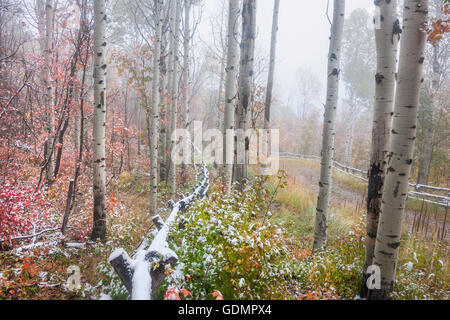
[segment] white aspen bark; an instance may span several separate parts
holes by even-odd
[[[79,107],[80,103],[80,91],[79,89],[75,87],[74,90],[74,101],[76,101],[76,105],[77,107],[74,111],[74,141],[75,149],[78,153],[81,142],[81,119]]]
[[[45,57],[45,7],[44,0],[36,0],[36,10],[37,20],[38,30],[40,38],[39,45],[42,56]],[[44,81],[44,75],[42,75],[42,81]]]
[[[162,110],[161,114],[160,125],[160,181],[166,181],[167,173],[167,159],[166,150],[167,150],[166,146],[167,138],[166,140],[167,125],[166,121],[167,117],[167,106],[165,102],[166,92],[166,80],[167,78],[164,73],[162,73],[160,68],[161,77],[160,88],[160,109]]]
[[[260,156],[269,158],[269,132],[270,122],[271,108],[272,98],[274,79],[275,63],[276,55],[276,47],[278,27],[278,23],[279,9],[280,0],[275,0],[274,3],[272,24],[271,39],[270,59],[265,101],[264,120],[264,126],[265,132],[260,139],[263,139],[262,154]],[[262,172],[264,175],[264,167]]]
[[[191,8],[192,0],[181,0],[185,2],[182,9],[181,7],[180,10],[184,9],[184,19],[183,42],[183,68],[181,78],[181,84],[182,100],[181,105],[182,107],[180,115],[179,123],[182,128],[188,128],[189,122],[189,109],[190,81],[190,70],[189,66],[190,60],[190,40],[191,36],[190,23],[190,12]],[[185,162],[181,167],[181,171],[184,172],[187,170]],[[184,175],[182,175],[181,183],[184,183]]]
[[[360,296],[363,298],[367,297],[367,280],[369,276],[366,269],[372,264],[381,206],[381,199],[385,176],[386,156],[388,152],[390,134],[392,129],[392,117],[394,106],[395,82],[395,77],[397,62],[398,43],[400,38],[401,31],[399,21],[397,18],[397,0],[379,1],[375,2],[379,16],[375,16],[375,35],[377,55],[377,64],[375,80],[375,94],[373,118],[371,150],[368,187],[365,257],[362,282]]]
[[[327,98],[325,108],[323,131],[321,168],[319,186],[319,192],[316,211],[313,250],[320,250],[326,247],[327,226],[328,214],[331,193],[332,175],[332,170],[334,150],[335,120],[338,100],[341,48],[344,24],[345,0],[334,0],[333,18],[329,50],[327,74],[328,78],[327,83]]]
[[[53,0],[46,0],[45,7],[45,41],[44,45],[46,68],[46,75],[45,79],[46,91],[45,102],[47,109],[47,131],[48,137],[45,146],[46,159],[47,163],[46,174],[46,184],[49,185],[54,178],[54,152],[52,152],[53,146],[53,126],[54,118],[53,113],[54,105],[53,88],[51,78],[51,71],[53,44]]]
[[[229,0],[227,44],[228,45],[227,52],[226,80],[225,83],[225,99],[224,122],[224,140],[223,138],[224,150],[223,154],[224,160],[224,185],[229,195],[231,189],[233,164],[234,144],[234,135],[228,134],[228,140],[227,137],[227,130],[234,130],[234,120],[237,95],[237,72],[239,59],[238,54],[238,24],[240,7],[239,9],[239,0]]]
[[[249,107],[251,107],[252,88],[254,69],[255,37],[256,35],[256,0],[244,0],[242,12],[242,34],[240,58],[240,65],[238,85],[239,89],[238,94],[238,104],[235,117],[236,124],[236,128],[241,130],[245,133],[249,126]],[[243,143],[238,136],[238,144],[244,143],[243,148],[236,146],[237,153],[244,149],[244,155],[236,154],[237,158],[244,156],[244,164],[235,163],[234,168],[234,177],[237,182],[240,189],[242,190],[248,177],[248,164],[249,142],[249,137],[245,137],[245,141]]]
[[[225,60],[224,62],[221,58],[220,67],[219,84],[218,97],[218,101],[216,111],[216,121],[215,126],[220,129],[222,129],[222,127],[223,119],[221,119],[221,115],[220,108],[222,104],[223,100],[224,92],[225,81],[224,77],[226,65],[225,67]]]
[[[161,35],[161,50],[160,73],[160,108],[161,112],[160,127],[160,181],[167,181],[167,170],[169,158],[167,156],[167,131],[168,127],[167,123],[168,115],[168,106],[166,103],[166,93],[170,92],[169,83],[169,72],[168,70],[170,67],[166,61],[170,61],[165,58],[165,50],[168,46],[168,38],[166,33]],[[169,48],[168,53],[169,57],[170,50]],[[162,27],[165,25],[163,23]]]
[[[369,299],[388,299],[393,290],[399,248],[400,244],[403,214],[408,191],[408,184],[413,156],[414,144],[416,136],[417,114],[419,99],[419,91],[422,80],[422,71],[424,59],[424,50],[426,39],[426,25],[428,13],[428,0],[405,0],[403,15],[403,26],[398,75],[398,82],[396,92],[392,133],[390,139],[385,183],[383,191],[380,217],[374,253],[373,263],[380,267],[381,277],[381,288],[369,291]]]
[[[172,107],[172,101],[174,94],[173,82],[174,70],[174,42],[175,44],[173,28],[174,29],[176,10],[175,0],[171,0],[169,3],[169,30],[168,41],[169,45],[168,60],[168,71],[167,88],[167,92],[169,99],[166,108],[166,129],[165,133],[166,141],[166,151],[167,159],[165,168],[166,174],[166,181],[168,185],[170,183],[169,178],[169,173],[171,165],[171,136],[172,128],[171,130]]]
[[[133,92],[134,106],[135,111],[136,109],[137,115],[137,125],[139,134],[137,136],[137,155],[140,156],[141,154],[141,109],[139,105],[138,96],[136,92],[136,91]]]
[[[91,236],[91,240],[95,240],[99,238],[104,242],[106,239],[106,166],[105,151],[106,117],[106,40],[105,32],[106,26],[106,15],[105,0],[94,0],[94,97],[94,112],[93,135],[93,193],[94,201],[93,228]]]
[[[344,153],[344,164],[348,166],[350,165],[349,162],[349,148],[350,140],[351,124],[348,124],[346,130],[345,148]]]
[[[151,168],[150,171],[151,186],[150,201],[150,211],[154,214],[157,208],[158,192],[158,151],[159,129],[159,99],[160,67],[161,47],[162,19],[162,6],[163,4],[161,0],[156,0],[155,15],[155,46],[153,54],[153,70],[152,93],[152,102],[151,111],[152,119],[151,126],[150,149]]]
[[[264,129],[269,129],[270,123],[270,111],[272,99],[272,95],[274,79],[275,62],[276,54],[276,44],[277,38],[278,24],[279,8],[280,0],[275,0],[274,3],[273,15],[271,37],[271,41],[270,58],[268,78],[267,85],[265,103]]]
[[[174,149],[176,141],[173,139],[172,135],[176,129],[177,125],[178,103],[178,72],[179,52],[178,54],[179,46],[179,29],[181,18],[181,5],[180,0],[176,0],[175,9],[175,19],[172,26],[173,40],[173,65],[172,80],[172,101],[171,106],[170,129],[170,153]],[[175,154],[172,154],[170,166],[169,175],[170,194],[172,198],[176,195],[176,161]]]
[[[183,114],[184,126],[187,127],[189,123],[189,112],[190,114],[189,100],[191,83],[190,78],[190,41],[191,37],[190,20],[191,4],[192,6],[191,0],[185,0],[184,13],[184,56],[183,61],[184,65],[183,70],[183,100],[184,112]]]

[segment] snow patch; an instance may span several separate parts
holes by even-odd
[[[124,249],[123,248],[119,248],[115,250],[114,250],[110,255],[108,259],[109,264],[112,260],[113,260],[122,255],[124,255],[128,256]]]

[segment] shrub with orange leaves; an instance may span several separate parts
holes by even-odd
[[[189,291],[185,289],[179,289],[175,286],[171,286],[173,287],[168,288],[164,296],[164,299],[167,300],[182,300],[182,297],[179,295],[182,294],[184,298],[192,297],[192,293]]]
[[[223,296],[220,291],[216,290],[214,290],[212,294],[212,295],[215,299],[216,300],[224,300]]]
[[[304,260],[306,258],[311,255],[311,249],[309,248],[305,249],[298,249],[293,251],[293,253],[296,259],[300,260]]]
[[[431,19],[431,27],[428,31],[428,41],[430,41],[433,45],[437,42],[442,40],[443,39],[445,34],[450,32],[450,8],[449,4],[445,4],[443,8],[442,13],[443,17],[438,19]]]
[[[179,295],[179,289],[175,286],[171,286],[173,287],[168,288],[164,296],[164,300],[181,300],[180,296]]]

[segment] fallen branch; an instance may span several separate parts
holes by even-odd
[[[41,230],[41,231],[31,235],[21,236],[16,237],[8,239],[0,239],[0,243],[3,242],[10,241],[27,239],[36,237],[44,233],[53,232],[60,230],[59,226],[58,228],[53,228]],[[74,229],[76,230],[78,228],[72,227],[67,227],[67,229]]]

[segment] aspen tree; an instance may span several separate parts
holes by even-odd
[[[161,36],[161,48],[160,71],[160,108],[161,112],[160,139],[160,181],[167,181],[167,176],[168,164],[170,159],[167,155],[168,143],[167,137],[168,127],[169,106],[166,102],[167,93],[170,93],[170,55],[171,51],[169,38],[166,31]],[[166,30],[167,18],[163,19],[162,29]]]
[[[252,87],[252,80],[254,72],[255,39],[256,33],[256,0],[244,0],[242,11],[242,33],[240,59],[238,102],[235,116],[236,128],[241,130],[245,133],[249,126],[249,108],[251,107]],[[248,176],[248,163],[249,141],[249,137],[245,137],[244,147],[235,146],[237,159],[242,159],[244,163],[235,163],[234,168],[234,175],[235,179],[239,184],[239,188],[242,189]],[[242,137],[238,137],[238,144],[242,143]],[[240,154],[242,149],[244,154]]]
[[[424,51],[426,40],[426,26],[428,14],[428,0],[405,0],[403,14],[403,23],[402,38],[400,49],[398,75],[392,129],[389,145],[389,152],[387,158],[385,182],[383,191],[381,209],[375,246],[373,264],[380,267],[381,283],[381,288],[370,290],[368,295],[369,299],[389,299],[393,289],[399,248],[400,244],[403,215],[408,192],[408,182],[410,175],[416,133],[419,92],[422,80],[422,72],[424,60]]]
[[[375,93],[373,117],[372,136],[367,203],[366,242],[364,268],[364,274],[361,289],[361,297],[367,297],[367,280],[369,276],[367,269],[373,262],[373,257],[376,237],[381,206],[381,202],[385,173],[385,161],[389,145],[389,141],[392,125],[392,115],[394,106],[395,78],[397,59],[398,43],[400,36],[400,28],[399,21],[396,14],[397,8],[397,0],[381,0],[375,2],[376,9],[375,24],[375,36],[377,55],[377,64],[375,80]]]
[[[271,39],[270,57],[268,77],[266,92],[265,102],[264,121],[264,132],[263,136],[258,138],[263,139],[263,145],[262,156],[269,158],[269,132],[270,122],[271,108],[274,77],[275,66],[276,48],[278,25],[279,8],[280,0],[275,0],[274,3],[272,24]]]
[[[184,9],[184,34],[183,32],[184,39],[183,48],[184,46],[183,69],[183,91],[184,89],[183,98],[184,113],[183,115],[184,125],[188,127],[189,121],[189,115],[190,111],[189,104],[189,98],[191,82],[190,81],[190,41],[191,37],[190,20],[190,16],[192,3],[191,0],[185,0]]]
[[[150,150],[151,166],[150,175],[151,183],[150,206],[151,213],[155,213],[157,206],[158,194],[157,190],[158,186],[158,155],[159,125],[159,98],[160,68],[159,70],[161,52],[162,14],[162,0],[155,0],[155,45],[153,55],[153,70],[152,93],[152,103],[151,110],[152,120],[151,125]]]
[[[319,184],[319,192],[316,211],[313,250],[320,250],[326,247],[327,225],[328,215],[331,193],[332,175],[332,171],[334,148],[335,122],[338,99],[340,72],[341,47],[343,34],[345,6],[345,0],[334,0],[333,17],[331,28],[331,34],[328,57],[327,80],[327,98],[325,106],[324,122],[323,127],[321,170]]]
[[[178,104],[178,72],[179,52],[178,54],[179,46],[180,34],[179,29],[181,18],[181,5],[180,0],[176,0],[174,13],[175,15],[175,19],[172,19],[172,38],[173,44],[172,63],[172,78],[170,79],[172,82],[171,86],[172,90],[171,92],[172,98],[170,120],[170,144],[171,160],[169,174],[169,179],[170,191],[171,197],[174,197],[176,192],[176,161],[175,154],[171,152],[174,149],[176,141],[173,136],[174,130],[175,132],[177,126]]]
[[[279,8],[280,0],[275,0],[274,3],[273,15],[271,37],[270,60],[268,77],[266,93],[265,106],[264,129],[269,129],[270,123],[270,110],[272,99],[272,95],[274,79],[275,61],[278,24]]]
[[[107,46],[105,33],[106,25],[106,15],[105,0],[94,0],[94,97],[94,112],[93,135],[93,195],[94,201],[93,228],[91,236],[91,240],[95,240],[99,238],[104,242],[106,239],[106,167],[105,150],[106,116],[106,44]]]
[[[226,69],[225,92],[224,132],[224,137],[223,141],[224,145],[224,150],[223,154],[224,160],[224,183],[229,193],[231,189],[232,177],[234,145],[234,134],[228,133],[228,141],[227,138],[227,130],[234,130],[234,120],[237,95],[237,74],[239,54],[238,49],[238,35],[239,5],[239,0],[229,0],[228,24],[227,39],[227,62]]]
[[[53,88],[51,78],[51,71],[53,44],[53,0],[46,0],[45,7],[45,33],[44,50],[46,66],[46,72],[45,81],[46,89],[45,102],[47,109],[47,131],[48,137],[45,146],[45,150],[47,166],[46,169],[46,184],[49,185],[53,179],[54,173],[54,162],[53,141],[53,126],[54,118],[53,113],[54,105]]]
[[[165,144],[165,148],[167,160],[164,167],[166,182],[168,186],[170,183],[170,172],[172,164],[171,161],[171,135],[172,131],[171,127],[172,111],[172,101],[174,94],[174,89],[173,87],[174,81],[172,80],[174,75],[174,45],[175,43],[174,28],[176,16],[176,0],[171,0],[168,4],[168,31],[167,39],[169,51],[168,50],[167,67],[168,71],[166,87],[167,87],[167,91],[168,99],[166,107],[166,129],[164,135],[166,140]]]

